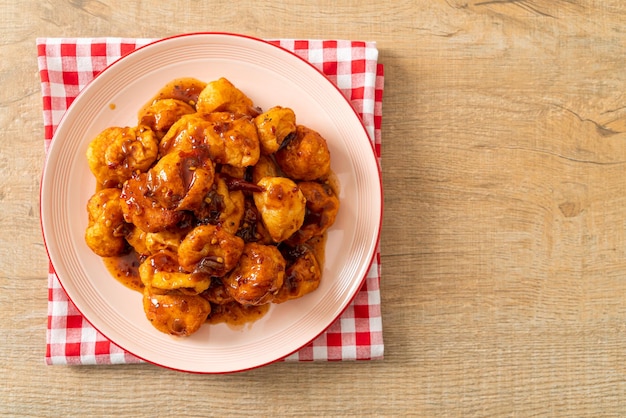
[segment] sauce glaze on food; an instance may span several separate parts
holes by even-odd
[[[111,275],[129,288],[142,293],[144,313],[154,327],[165,333],[178,336],[190,336],[204,324],[226,323],[237,327],[262,317],[273,303],[282,303],[296,299],[316,290],[322,278],[326,235],[339,210],[338,184],[330,169],[330,153],[325,139],[312,128],[298,124],[293,109],[277,106],[263,111],[226,78],[205,82],[191,78],[171,80],[139,112],[136,127],[108,127],[91,141],[86,154],[89,166],[96,179],[96,190],[87,205],[89,223],[85,235],[86,244],[102,258]]]

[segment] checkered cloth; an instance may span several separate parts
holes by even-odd
[[[47,152],[55,130],[63,115],[84,86],[108,65],[139,47],[151,43],[149,39],[97,38],[41,38],[36,41],[43,99],[44,141]],[[373,143],[377,157],[380,161],[382,100],[383,90],[383,66],[377,62],[378,52],[373,42],[322,40],[272,40],[271,42],[295,53],[321,70],[348,98],[361,117]],[[285,358],[284,361],[325,361],[381,359],[383,355],[383,344],[380,302],[380,251],[378,247],[374,259],[363,286],[345,312],[320,336],[297,352]],[[92,327],[76,308],[62,288],[53,267],[50,263],[48,278],[48,314],[46,364],[117,364],[138,363],[142,361],[108,340]]]

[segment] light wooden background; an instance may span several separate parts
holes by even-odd
[[[285,415],[478,416],[624,416],[626,410],[626,3],[622,1],[562,0],[298,1],[64,1],[0,1],[0,416],[281,416]],[[43,156],[41,102],[35,43],[36,36],[105,36],[154,37],[201,30],[228,31],[270,38],[339,38],[377,41],[386,75],[383,132],[383,166],[386,207],[382,237],[382,298],[386,359],[375,363],[277,364],[249,372],[225,376],[202,376],[176,373],[148,365],[121,367],[48,367],[44,365],[46,314],[46,257],[40,234],[38,196]]]

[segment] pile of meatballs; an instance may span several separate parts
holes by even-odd
[[[225,77],[206,83],[191,77],[168,82],[139,113],[136,127],[107,127],[90,142],[86,155],[90,169],[96,179],[96,192],[87,202],[88,221],[84,240],[94,253],[105,258],[136,254],[146,317],[158,331],[177,336],[188,336],[195,332],[215,313],[229,306],[254,307],[296,299],[317,289],[321,279],[326,230],[334,223],[339,207],[337,188],[330,167],[330,153],[325,139],[313,129],[296,123],[296,116],[290,108],[277,106],[264,111]]]

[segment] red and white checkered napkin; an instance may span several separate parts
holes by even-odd
[[[97,38],[39,38],[37,42],[42,93],[46,152],[51,142],[54,132],[64,113],[83,87],[108,65],[124,55],[153,40],[146,39]],[[375,43],[367,42],[323,40],[272,40],[271,42],[297,54],[324,72],[342,91],[360,115],[369,133],[379,161],[380,157],[383,81],[383,66],[377,62],[378,54]],[[325,361],[382,359],[383,345],[380,300],[380,250],[378,249],[363,286],[352,303],[337,321],[324,333],[299,351],[285,358],[286,361]],[[48,321],[46,364],[116,364],[137,363],[142,361],[106,339],[88,323],[68,298],[61,286],[51,263],[48,278]]]

